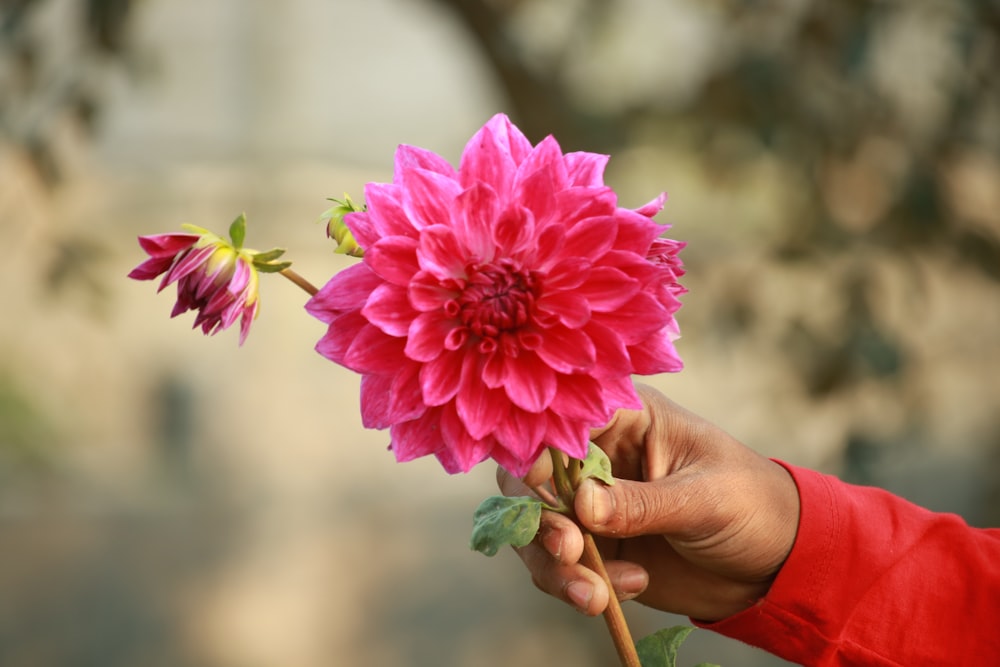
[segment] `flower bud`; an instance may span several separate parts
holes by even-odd
[[[329,199],[335,204],[321,215],[320,220],[327,220],[327,236],[338,243],[335,253],[359,257],[363,257],[363,250],[357,243],[344,220],[348,214],[365,210],[364,206],[358,207],[346,193],[343,200]]]

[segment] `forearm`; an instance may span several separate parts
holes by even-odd
[[[720,622],[703,626],[762,648],[791,661],[820,666],[869,665],[1000,664],[1000,588],[1000,531],[971,529],[957,516],[931,513],[879,489],[847,485],[831,477],[786,465],[796,482],[801,500],[800,524],[795,546],[766,597],[753,607]]]

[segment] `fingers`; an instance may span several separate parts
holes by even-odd
[[[626,538],[649,534],[671,534],[683,529],[682,521],[699,521],[699,516],[691,511],[700,504],[693,489],[690,496],[681,491],[687,486],[677,475],[669,479],[663,479],[652,482],[637,482],[618,479],[612,487],[592,479],[584,480],[577,491],[574,509],[578,519],[585,527],[596,535],[620,538]]]

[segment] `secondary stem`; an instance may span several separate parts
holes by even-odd
[[[582,564],[597,573],[604,580],[609,592],[609,603],[603,615],[620,660],[622,667],[641,667],[637,652],[621,606],[618,600],[601,556],[592,535],[581,526],[584,542],[584,550],[581,560]],[[553,466],[553,481],[557,493],[570,512],[570,516],[576,520],[572,513],[576,488],[580,480],[573,480],[561,452],[551,447],[549,450]],[[571,459],[568,466],[576,465]]]
[[[316,295],[319,290],[307,280],[299,274],[290,268],[285,268],[279,272],[283,276],[312,296]]]

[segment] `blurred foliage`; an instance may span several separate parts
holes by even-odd
[[[995,0],[866,2],[859,0],[830,3],[813,0],[676,0],[668,4],[624,0],[434,0],[450,10],[471,33],[507,97],[515,119],[533,140],[554,132],[564,147],[609,152],[625,148],[635,136],[662,136],[667,147],[681,145],[699,158],[705,171],[722,183],[765,157],[785,165],[795,205],[778,212],[780,236],[767,238],[769,259],[783,266],[849,266],[830,275],[845,303],[832,336],[792,316],[787,323],[786,348],[808,394],[818,399],[851,388],[863,378],[893,379],[907,367],[907,352],[872,304],[879,286],[872,267],[890,255],[911,263],[926,253],[942,254],[992,281],[1000,281],[1000,212],[980,203],[982,192],[1000,191],[1000,3]],[[659,30],[664,41],[682,36],[671,24],[687,26],[693,52],[688,70],[662,57],[660,78],[645,71],[634,54],[661,49],[658,41],[647,38]],[[733,289],[730,303],[717,303],[721,328],[739,336],[761,319],[740,289]],[[970,194],[972,181],[986,185]],[[628,43],[647,39],[640,49]],[[972,164],[976,179],[966,178]]]
[[[24,152],[42,182],[50,186],[58,184],[63,177],[58,144],[60,125],[68,121],[85,131],[93,131],[101,110],[102,74],[111,65],[125,60],[129,53],[127,37],[132,0],[85,0],[69,3],[46,0],[0,0],[0,135],[9,146]]]
[[[0,370],[0,485],[7,487],[12,480],[23,476],[44,472],[52,466],[52,450],[56,444],[57,436],[51,420],[20,385],[12,374]]]

